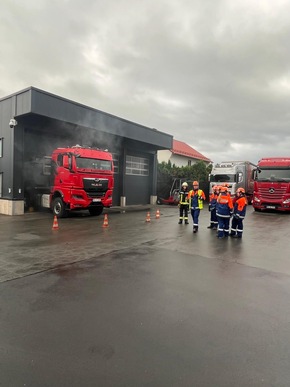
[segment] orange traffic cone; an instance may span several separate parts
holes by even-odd
[[[57,230],[59,228],[56,214],[54,217],[53,223],[52,230]]]
[[[159,219],[160,217],[160,213],[159,209],[157,209],[156,214],[156,219]]]
[[[150,222],[151,221],[150,216],[150,212],[147,212],[146,218],[146,222]]]
[[[104,216],[104,219],[102,227],[104,228],[109,227],[108,220],[108,216],[106,213]]]

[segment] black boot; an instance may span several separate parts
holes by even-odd
[[[178,224],[182,224],[182,220],[179,220]]]
[[[213,226],[211,225],[206,228],[210,229],[214,227]]]
[[[188,220],[185,220],[185,224],[188,225],[189,224]]]
[[[198,231],[198,226],[194,226],[193,233],[197,233]]]

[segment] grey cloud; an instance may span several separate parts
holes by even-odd
[[[121,117],[173,134],[178,140],[185,141],[214,161],[225,159],[249,159],[254,162],[266,155],[287,155],[289,150],[290,54],[290,4],[279,0],[274,3],[267,0],[261,2],[216,0],[186,0],[180,4],[178,0],[136,2],[132,0],[87,1],[69,0],[61,2],[44,0],[36,2],[31,0],[18,4],[3,0],[0,5],[1,75],[0,94],[4,96],[25,87],[32,85]]]

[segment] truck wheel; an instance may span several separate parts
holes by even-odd
[[[59,218],[62,218],[67,216],[67,212],[65,208],[65,206],[63,200],[59,197],[58,197],[53,200],[52,207],[53,214]]]
[[[91,216],[98,216],[102,214],[103,210],[103,206],[97,206],[99,207],[95,207],[89,208],[89,212]]]

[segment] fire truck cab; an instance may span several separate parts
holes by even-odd
[[[56,217],[63,217],[67,215],[69,211],[88,209],[91,215],[100,215],[105,207],[111,207],[114,183],[112,154],[104,150],[90,148],[77,145],[69,148],[58,148],[53,151],[51,156],[45,156],[26,163],[25,168],[26,201],[33,206],[39,206],[50,208]]]

